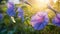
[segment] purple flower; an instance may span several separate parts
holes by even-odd
[[[22,19],[22,22],[24,22],[24,13],[23,8],[22,10],[19,6],[17,10],[18,10],[18,17]]]
[[[7,14],[10,16],[15,16],[16,13],[14,9],[14,4],[10,2],[7,4],[8,9],[7,7]]]
[[[60,27],[60,14],[58,14],[52,19],[52,23],[57,26]]]
[[[48,16],[46,12],[38,12],[38,13],[31,17],[31,23],[32,27],[36,30],[41,30],[42,29],[48,24],[49,20]]]
[[[3,14],[0,13],[0,20],[4,19],[3,18]]]

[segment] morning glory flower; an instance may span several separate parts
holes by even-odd
[[[0,14],[0,20],[4,19],[3,18],[3,14],[1,12]]]
[[[37,13],[31,17],[31,23],[32,27],[36,30],[39,30],[44,29],[47,24],[48,24],[49,20],[48,16],[46,12],[39,12]]]
[[[17,12],[18,10],[18,17],[22,19],[22,22],[24,22],[24,12],[22,8],[18,7]]]
[[[57,26],[60,27],[60,14],[57,13],[55,17],[52,19],[52,23]]]
[[[14,9],[14,4],[12,2],[8,2],[7,7],[7,14],[10,16],[15,16],[16,13]]]
[[[16,14],[15,10],[14,7],[15,9],[13,2],[8,2],[7,5],[7,12],[6,13],[10,16],[12,21],[15,23],[16,21],[15,22],[14,17]]]

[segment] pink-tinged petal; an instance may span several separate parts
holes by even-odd
[[[60,19],[60,15],[59,13],[55,16],[59,19]]]
[[[39,12],[37,13],[33,16],[31,18],[31,24],[34,29],[39,30],[43,29],[47,24],[49,21],[49,20],[48,16],[46,12]]]

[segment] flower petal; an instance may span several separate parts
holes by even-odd
[[[24,22],[24,12],[19,6],[17,10],[18,10],[18,17],[22,19],[22,22]]]
[[[3,18],[3,14],[0,13],[0,20],[4,19]]]
[[[38,13],[33,16],[32,16],[31,20],[31,24],[34,29],[37,30],[41,30],[42,29],[48,24],[49,20],[48,16],[46,12],[38,12]]]
[[[9,3],[10,6],[8,6],[7,13],[9,16],[15,16],[16,13],[14,9],[14,4],[13,3]]]
[[[60,14],[58,14],[52,19],[52,23],[57,26],[60,27],[60,15],[59,17]]]

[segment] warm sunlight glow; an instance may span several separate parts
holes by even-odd
[[[55,3],[59,0],[53,0],[54,4]]]
[[[32,4],[34,8],[41,10],[44,8],[46,8],[48,3],[49,3],[49,0],[35,0],[33,1],[31,0],[31,4]]]

